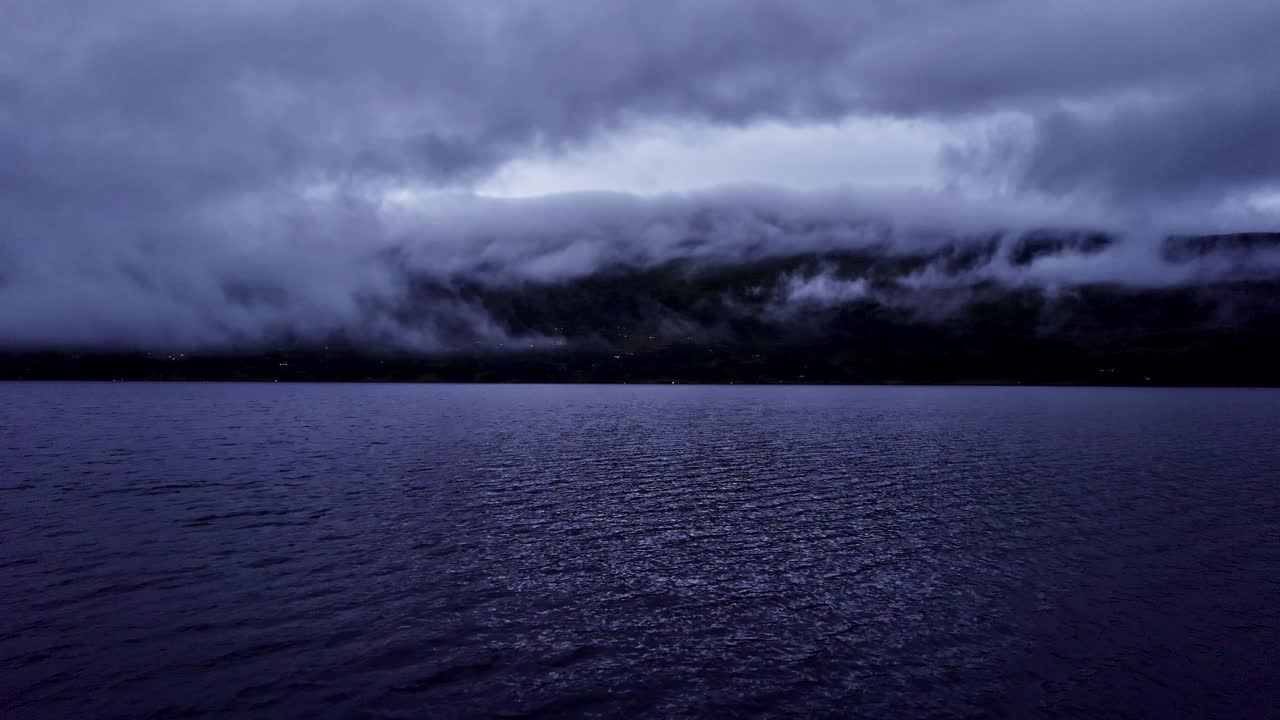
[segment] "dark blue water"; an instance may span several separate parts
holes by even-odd
[[[694,717],[1264,718],[1276,714],[1280,677],[1280,392],[1124,389],[132,384],[0,384],[0,715],[5,718]]]

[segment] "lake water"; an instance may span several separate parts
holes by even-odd
[[[135,384],[32,384],[0,384],[0,716],[7,718],[755,717],[1258,718],[1275,716],[1280,690],[1280,391],[1147,389]]]

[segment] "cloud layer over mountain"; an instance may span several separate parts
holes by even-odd
[[[677,4],[567,0],[442,3],[401,0],[234,0],[215,4],[160,1],[10,0],[0,10],[0,343],[220,344],[345,332],[439,347],[440,326],[462,322],[496,338],[480,311],[453,297],[430,302],[410,339],[395,312],[411,276],[545,280],[589,272],[619,261],[643,265],[678,256],[737,257],[809,244],[830,247],[864,242],[867,229],[926,227],[933,235],[1043,225],[1121,229],[1130,242],[1093,258],[1086,276],[1179,279],[1154,249],[1168,232],[1260,226],[1272,221],[1280,192],[1280,103],[1274,90],[1280,5],[1264,0],[1142,0],[870,2],[694,0]],[[761,190],[644,198],[577,194],[520,203],[478,199],[472,191],[514,162],[555,158],[605,140],[643,137],[648,128],[681,124],[711,134],[771,124],[830,143],[823,127],[860,118],[909,123],[944,148],[931,195],[801,194]],[[1036,274],[1078,273],[1037,263]],[[976,203],[947,193],[987,198]]]

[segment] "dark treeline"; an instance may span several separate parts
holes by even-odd
[[[703,342],[654,340],[652,347],[584,347],[424,354],[404,352],[362,352],[347,348],[316,349],[303,347],[254,353],[34,352],[0,355],[0,377],[11,379],[482,382],[911,383],[992,383],[1133,385],[1280,385],[1280,333],[1274,320],[1230,327],[1158,326],[1128,328],[1073,326],[1052,335],[1036,331],[1037,311],[1025,298],[975,305],[947,323],[896,322],[894,316],[870,305],[844,309],[828,322],[829,334],[800,336],[776,331]],[[1164,316],[1145,307],[1154,317],[1176,323],[1185,302],[1165,298]],[[1133,305],[1161,304],[1146,297]],[[1136,306],[1123,316],[1108,317],[1133,319]]]
[[[1144,342],[1111,347],[1045,340],[956,344],[918,335],[870,353],[833,343],[745,348],[721,346],[676,346],[638,353],[557,350],[439,355],[329,353],[309,351],[275,352],[247,355],[162,355],[138,353],[19,353],[0,356],[0,377],[11,380],[125,380],[425,382],[761,383],[934,383],[1280,386],[1280,344],[1268,337],[1229,334],[1217,336],[1147,338]]]

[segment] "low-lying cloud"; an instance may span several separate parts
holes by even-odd
[[[831,306],[868,299],[889,303],[918,303],[923,291],[990,283],[1010,287],[1060,288],[1093,282],[1148,287],[1271,277],[1280,267],[1275,243],[1229,242],[1180,246],[1150,228],[1134,230],[1097,221],[1083,230],[1070,229],[1083,217],[1077,208],[1020,207],[1010,203],[959,203],[954,196],[788,193],[762,189],[729,189],[712,192],[649,197],[623,195],[565,196],[523,201],[451,196],[405,206],[332,203],[324,216],[281,209],[271,222],[227,223],[188,237],[122,239],[111,243],[85,243],[71,253],[65,244],[8,245],[0,285],[0,336],[7,347],[253,348],[282,343],[320,344],[336,337],[362,346],[422,350],[544,346],[565,340],[552,334],[514,333],[485,312],[484,292],[556,285],[603,272],[642,271],[679,260],[689,272],[789,256],[857,253],[889,261],[916,258],[909,267],[893,275],[834,273],[827,266],[786,275],[769,292],[786,307]]]

